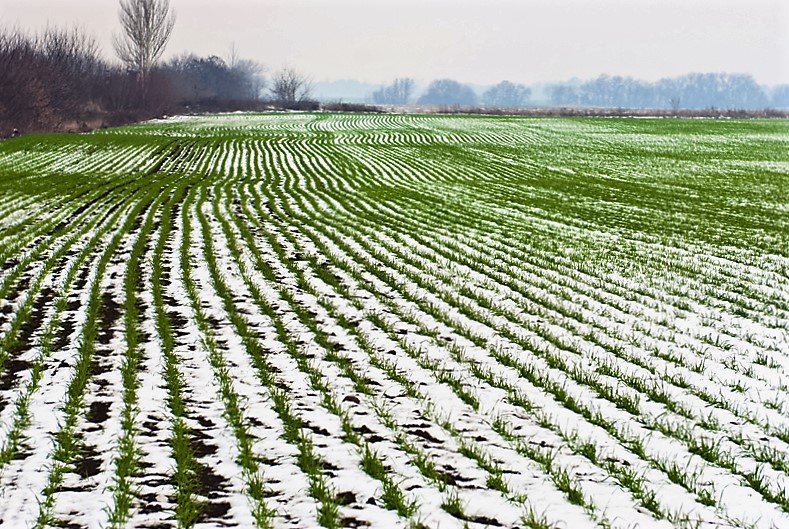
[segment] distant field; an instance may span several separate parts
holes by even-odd
[[[588,119],[316,114],[264,114],[182,118],[80,135],[28,136],[0,143],[0,527],[86,527],[513,527],[789,527],[789,120]]]

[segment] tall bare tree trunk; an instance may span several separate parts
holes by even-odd
[[[119,18],[124,32],[120,35],[114,35],[114,47],[117,55],[129,68],[136,71],[142,89],[143,105],[147,102],[149,79],[151,68],[161,56],[171,35],[175,22],[175,15],[170,11],[169,0],[120,0],[120,7]]]

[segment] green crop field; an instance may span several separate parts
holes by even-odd
[[[789,122],[783,120],[587,119],[325,114],[296,113],[175,118],[81,135],[32,135],[0,142],[0,527],[374,527],[379,528],[588,527],[789,528]]]

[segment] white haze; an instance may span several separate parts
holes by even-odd
[[[625,75],[648,80],[694,72],[750,73],[762,84],[789,83],[789,3],[785,0],[546,0],[508,1],[432,0],[412,1],[375,0],[355,1],[309,0],[170,0],[179,18],[166,57],[189,51],[202,55],[227,56],[232,42],[242,56],[264,63],[271,71],[287,64],[319,80],[353,79],[380,84],[398,76],[410,76],[422,81],[446,77],[477,84],[493,83],[503,79],[526,83],[592,78],[600,74]],[[0,25],[30,30],[50,24],[79,24],[98,38],[106,57],[112,58],[111,33],[118,30],[116,0],[1,0]]]

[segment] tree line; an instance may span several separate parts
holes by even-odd
[[[292,69],[286,68],[272,75],[268,87],[265,81],[264,66],[254,61],[241,58],[233,46],[227,58],[214,55],[203,57],[188,53],[160,62],[175,25],[175,17],[170,9],[168,0],[119,0],[119,17],[122,31],[113,37],[113,46],[120,63],[111,63],[101,56],[96,39],[80,28],[64,29],[50,26],[35,35],[18,30],[0,29],[0,137],[13,131],[24,132],[36,130],[81,130],[142,120],[165,114],[196,110],[213,111],[262,108],[261,102],[290,107],[309,107],[311,86],[307,77]]]
[[[416,82],[411,78],[397,78],[392,83],[373,92],[372,97],[374,103],[384,105],[403,105],[415,103],[421,105],[474,106],[480,105],[502,107],[519,107],[529,104],[531,89],[523,85],[510,82],[505,80],[485,91],[480,97],[470,86],[451,79],[440,79],[432,81],[420,97],[413,99]]]
[[[602,75],[593,80],[558,84],[550,87],[551,103],[556,106],[583,106],[670,109],[702,109],[706,108],[743,109],[789,108],[789,85],[781,85],[771,89],[758,85],[751,75],[718,73],[692,73],[678,77],[661,79],[655,82],[649,82],[628,77]]]
[[[79,130],[140,120],[166,113],[173,113],[194,107],[204,107],[208,110],[220,110],[238,106],[239,102],[253,102],[259,100],[264,88],[261,65],[247,60],[227,60],[217,56],[201,57],[191,54],[185,54],[141,71],[122,65],[110,64],[99,55],[96,40],[78,29],[49,28],[33,36],[17,31],[0,33],[0,131],[16,130]]]
[[[547,87],[550,104],[557,107],[590,107],[648,109],[744,109],[789,108],[789,85],[781,85],[770,88],[759,85],[750,75],[718,73],[692,73],[680,77],[660,79],[656,82],[649,82],[627,77],[603,75],[588,81],[574,81],[553,84]],[[469,85],[450,79],[433,80],[419,97],[415,97],[414,80],[409,78],[400,78],[372,93],[373,103],[385,105],[401,105],[412,104],[445,106],[514,108],[532,105],[532,88],[505,80],[488,88],[479,94]]]

